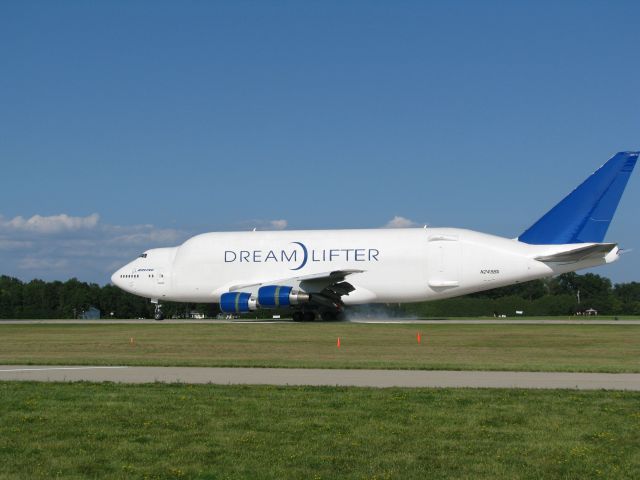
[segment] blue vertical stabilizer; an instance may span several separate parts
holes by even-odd
[[[582,243],[602,243],[606,233],[640,152],[620,152],[609,160],[572,192],[523,233],[517,240],[530,244],[559,244]]]

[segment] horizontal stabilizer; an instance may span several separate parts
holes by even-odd
[[[613,250],[618,245],[614,243],[602,243],[573,249],[554,254],[536,257],[535,260],[547,263],[572,263],[595,258],[603,258]]]
[[[638,158],[639,152],[620,152],[613,157],[519,237],[519,241],[530,244],[559,244],[582,243],[599,243],[603,241],[628,180]]]

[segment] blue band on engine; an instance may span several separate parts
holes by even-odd
[[[293,287],[287,286],[280,286],[270,285],[261,287],[258,291],[258,302],[261,307],[270,308],[275,308],[283,306],[290,306],[290,294]]]
[[[249,302],[251,295],[250,293],[238,292],[229,292],[221,295],[220,302],[220,308],[223,313],[245,313],[250,311]]]

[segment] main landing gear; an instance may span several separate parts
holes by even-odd
[[[314,321],[316,316],[314,312],[312,311],[294,311],[292,317],[293,315],[293,320],[297,322],[309,322]]]
[[[323,321],[334,321],[343,320],[344,314],[338,311],[327,310],[319,312],[313,311],[297,311],[293,312],[292,316],[294,321],[299,322],[309,322],[317,320],[315,319],[320,319]]]

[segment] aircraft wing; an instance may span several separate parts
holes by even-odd
[[[535,260],[547,263],[572,263],[594,258],[603,258],[618,246],[614,243],[599,243],[583,247],[577,248],[553,254],[535,257]]]
[[[341,298],[343,295],[347,295],[356,289],[351,284],[345,281],[346,277],[350,275],[364,272],[364,270],[350,269],[343,269],[320,273],[275,280],[235,285],[229,288],[229,291],[240,291],[257,294],[259,288],[266,285],[276,285],[289,286],[310,294],[310,302],[327,308],[340,310],[343,305]]]
[[[229,288],[229,291],[244,291],[254,293],[262,286],[267,285],[278,285],[289,286],[303,290],[308,293],[317,293],[329,286],[337,284],[345,280],[346,276],[356,273],[361,273],[365,270],[349,269],[348,269],[313,274],[286,278],[234,285]]]

